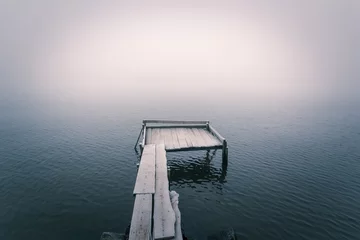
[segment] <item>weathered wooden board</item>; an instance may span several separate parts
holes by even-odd
[[[184,128],[180,130],[181,136],[182,134],[185,138],[185,142],[186,141],[188,147],[193,147],[193,144],[188,133],[188,129],[186,128]]]
[[[176,127],[172,128],[168,127],[164,128],[158,127],[147,127],[146,144],[157,144],[164,143],[166,150],[175,150],[173,151],[184,149],[196,149],[216,147],[222,146],[222,143],[217,136],[216,136],[204,127]]]
[[[144,125],[143,138],[142,143],[141,144],[143,148],[145,145],[147,131],[147,127],[145,126]]]
[[[146,127],[147,131],[146,137],[145,144],[151,143],[152,141],[152,133],[153,129],[151,128],[147,128]]]
[[[188,148],[189,146],[186,140],[186,134],[184,132],[184,128],[179,128],[177,129],[176,130],[176,131],[180,147],[181,148]]]
[[[151,125],[147,124],[146,126],[149,128],[205,128],[208,126],[205,124],[177,124],[161,125]]]
[[[165,124],[207,124],[210,122],[208,121],[189,120],[157,120],[143,120],[143,123],[146,124],[151,123],[155,123],[160,124],[158,123]]]
[[[201,139],[195,135],[193,129],[191,128],[187,129],[186,128],[187,137],[191,140],[193,148],[194,147],[200,147],[205,145],[205,143],[203,143],[202,139]]]
[[[151,144],[155,144],[164,143],[161,137],[160,133],[160,129],[154,128],[152,128],[152,141],[148,143]]]
[[[198,128],[197,130],[196,128],[196,130],[204,140],[208,146],[217,146],[221,145],[221,142],[208,131],[205,129]]]
[[[172,127],[171,131],[173,146],[174,149],[179,149],[180,147],[180,143],[178,138],[177,129],[173,128]]]
[[[155,193],[155,145],[151,144],[149,145],[145,145],[142,155],[140,163],[133,194],[145,194],[149,193],[151,194]]]
[[[197,140],[200,144],[199,146],[210,146],[214,144],[210,141],[207,140],[209,139],[204,138],[203,134],[199,132],[198,128],[193,128],[191,129],[193,133]]]
[[[161,128],[160,130],[162,138],[164,139],[165,147],[167,149],[173,149],[174,147],[173,139],[172,136],[171,132],[171,128]]]
[[[151,237],[152,205],[152,194],[137,194],[135,198],[134,206],[133,211],[130,230],[129,236],[129,240],[149,240]]]
[[[212,133],[222,142],[226,139],[224,138],[211,126],[209,126],[209,129],[211,133]]]
[[[170,199],[169,190],[169,185],[167,173],[167,162],[165,148],[164,144],[156,145],[156,190],[154,196],[154,211],[153,218],[154,224],[153,233],[154,239],[172,239],[175,235],[175,214],[172,207]]]

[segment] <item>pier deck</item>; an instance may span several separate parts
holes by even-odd
[[[170,152],[173,151],[188,151],[193,150],[216,149],[223,149],[223,158],[227,158],[227,141],[211,126],[209,121],[181,121],[159,120],[144,120],[142,129],[139,136],[138,141],[142,137],[140,144],[141,149],[148,144],[159,144],[164,143],[166,151]]]
[[[135,195],[135,199],[130,229],[129,240],[169,239],[182,240],[180,213],[178,206],[178,196],[174,191],[170,195],[166,151],[180,151],[193,150],[212,149],[223,148],[223,161],[227,162],[227,142],[214,128],[210,126],[209,121],[175,121],[153,120],[144,120],[135,148],[141,137],[142,137],[140,145],[142,153],[135,185],[133,193]]]
[[[186,128],[180,127],[168,127],[164,128],[160,127],[146,127],[146,136],[145,145],[150,144],[157,144],[164,143],[166,151],[193,150],[208,148],[222,148],[222,142],[218,138],[213,135],[204,127],[190,127]]]

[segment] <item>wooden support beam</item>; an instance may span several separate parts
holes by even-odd
[[[228,149],[227,142],[224,138],[223,143],[222,153],[223,163],[226,164],[227,164],[228,160]]]
[[[226,139],[220,135],[210,124],[209,127],[210,132],[211,132],[222,142]]]
[[[167,152],[172,152],[189,151],[193,151],[204,150],[219,149],[223,149],[223,146],[221,145],[216,145],[216,146],[196,147],[191,147],[176,149],[166,149]]]
[[[142,144],[141,142],[142,148],[143,149],[145,145],[146,135],[147,128],[145,124],[144,126],[143,135]]]
[[[207,125],[205,124],[166,124],[168,125],[162,124],[157,124],[159,125],[150,124],[152,125],[147,125],[148,128],[206,128]]]
[[[134,148],[136,151],[137,145],[138,143],[140,138],[143,133],[144,129],[144,124],[143,124],[138,137],[135,145]]]
[[[160,124],[158,123],[165,124],[205,124],[209,123],[209,121],[205,121],[191,120],[143,120],[144,125],[145,124],[153,123]]]

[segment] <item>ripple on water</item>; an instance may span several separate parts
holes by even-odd
[[[307,123],[302,120],[288,119],[288,113],[271,115],[267,119],[236,115],[235,121],[218,118],[216,127],[229,141],[229,164],[224,166],[221,160],[221,151],[204,151],[168,153],[170,171],[170,188],[179,192],[183,227],[187,235],[204,240],[208,235],[232,226],[243,239],[360,239],[360,177],[360,136],[355,132],[360,132],[357,121],[349,121],[350,128],[335,120],[330,120]],[[115,117],[117,121],[99,120],[97,116],[85,117],[75,123],[62,119],[54,123],[43,120],[38,124],[21,124],[16,127],[1,128],[0,161],[0,234],[4,233],[6,239],[33,239],[51,236],[55,239],[98,239],[102,231],[122,231],[129,225],[133,204],[132,191],[136,175],[136,156],[133,149],[140,125],[132,121],[122,122],[120,116]]]

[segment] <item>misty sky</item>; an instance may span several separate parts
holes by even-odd
[[[100,101],[109,96],[121,94],[145,93],[149,90],[172,93],[200,94],[201,89],[217,91],[221,94],[237,94],[255,99],[285,96],[284,99],[311,96],[327,99],[336,98],[343,99],[356,97],[359,86],[360,68],[360,1],[355,0],[283,1],[129,1],[41,1],[18,1],[6,0],[0,2],[0,66],[2,99],[25,92],[31,92],[43,98],[52,99],[56,95],[66,96],[71,99],[75,95],[83,101]]]

